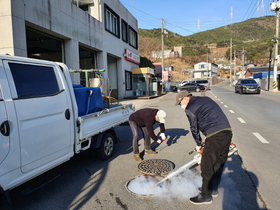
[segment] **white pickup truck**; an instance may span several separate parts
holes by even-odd
[[[102,96],[99,88],[95,88],[73,87],[67,66],[61,63],[6,55],[0,55],[0,174],[0,204],[3,209],[10,205],[7,201],[10,190],[59,165],[68,160],[74,155],[83,151],[88,150],[92,154],[104,160],[108,159],[112,156],[114,145],[118,140],[114,131],[114,127],[119,125],[128,121],[130,114],[134,112],[134,108],[133,104],[123,105],[112,105],[106,108],[102,100]]]

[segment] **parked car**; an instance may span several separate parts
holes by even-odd
[[[195,82],[200,85],[202,85],[206,87],[206,89],[210,89],[210,84],[208,80],[196,80]]]
[[[260,94],[261,90],[261,89],[258,83],[253,79],[239,79],[235,85],[235,93],[241,93],[239,94],[248,93],[253,93]]]
[[[190,81],[187,80],[184,80],[182,81],[177,85],[182,86]]]
[[[185,90],[192,91],[202,91],[206,90],[205,86],[195,83],[186,83],[185,85],[178,87],[177,86],[175,91],[173,88],[173,91],[178,92]]]

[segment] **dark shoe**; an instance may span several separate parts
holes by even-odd
[[[212,190],[212,197],[218,197],[218,190]],[[200,186],[198,189],[199,193],[203,192],[202,191],[202,189]]]
[[[218,190],[212,190],[212,197],[218,197]]]
[[[200,193],[198,196],[190,198],[189,201],[194,204],[198,205],[205,204],[211,204],[212,202],[212,197],[210,194],[209,196],[203,195]]]
[[[154,151],[150,149],[151,150],[146,150],[145,148],[145,155],[156,155],[158,153]]]
[[[142,161],[142,159],[141,159],[139,154],[133,154],[135,160],[138,161]]]

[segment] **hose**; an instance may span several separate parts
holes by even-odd
[[[89,93],[87,107],[86,114],[88,114],[90,105],[90,101],[93,91],[91,90],[88,91]]]
[[[105,99],[109,99],[110,103],[110,104],[115,105],[122,105],[124,109],[125,107],[126,109],[126,105],[122,104],[118,101],[119,100],[115,98],[110,96],[103,96],[105,95],[101,96]]]

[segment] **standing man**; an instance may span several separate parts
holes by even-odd
[[[202,187],[200,189],[200,193],[195,197],[190,198],[190,202],[194,204],[212,204],[212,195],[214,197],[218,196],[218,187],[222,174],[223,167],[227,159],[232,136],[231,127],[227,118],[218,104],[208,97],[194,96],[188,91],[182,91],[176,95],[176,105],[180,105],[184,109],[189,122],[192,135],[196,143],[196,151],[199,152],[202,150],[202,140],[200,134],[201,131],[206,137],[202,155],[201,164]]]
[[[159,124],[161,135],[162,141],[166,141],[165,133],[165,129],[164,125],[165,121],[166,113],[162,110],[148,108],[144,108],[137,111],[130,115],[129,119],[129,123],[132,131],[133,137],[132,143],[133,149],[134,157],[136,161],[142,161],[142,160],[139,154],[138,141],[138,125],[141,129],[143,134],[144,140],[145,154],[148,155],[154,155],[158,153],[150,149],[150,139],[151,138],[158,143],[161,143],[161,141],[154,133],[153,129],[153,125],[157,122],[159,122]]]

